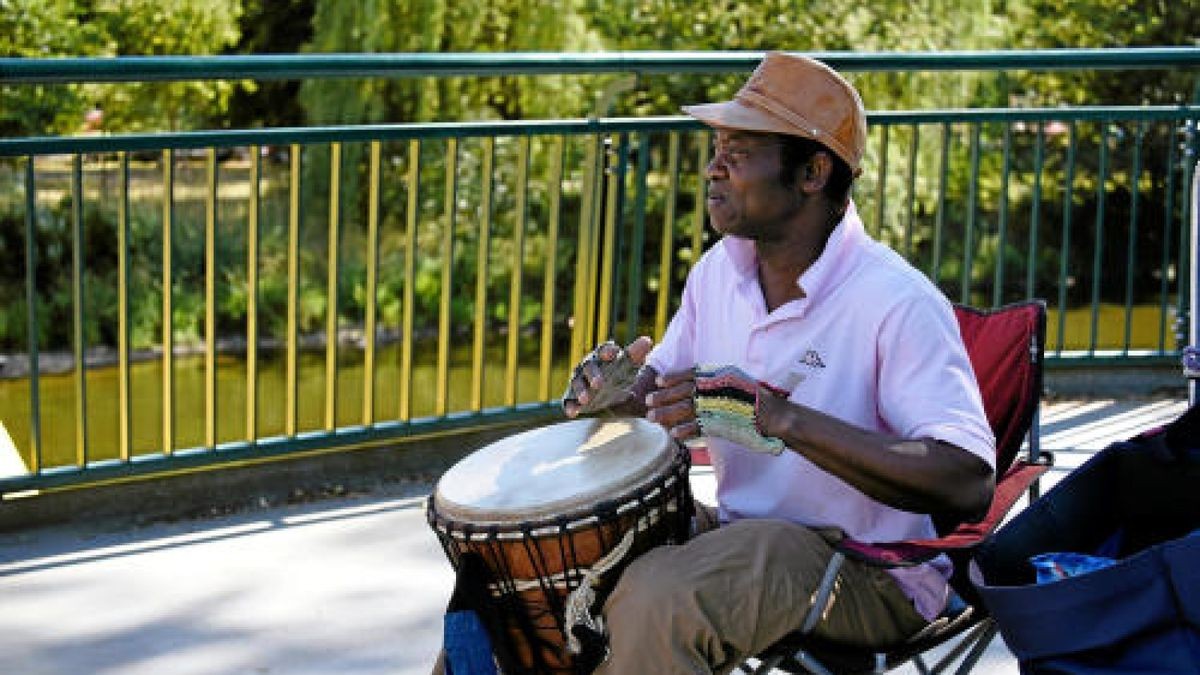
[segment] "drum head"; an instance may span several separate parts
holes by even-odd
[[[672,442],[663,427],[640,418],[611,418],[576,420],[531,430],[502,439],[471,454],[452,467],[439,480],[435,494],[435,508],[440,515],[459,521],[474,523],[514,523],[574,513],[600,501],[619,498],[634,488],[668,471],[673,461]]]

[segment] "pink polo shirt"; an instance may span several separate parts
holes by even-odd
[[[647,362],[661,374],[691,368],[699,364],[733,364],[755,377],[779,385],[794,386],[790,399],[866,429],[913,438],[930,437],[954,444],[994,465],[994,440],[950,303],[925,276],[887,247],[868,237],[852,203],[816,262],[796,280],[806,296],[768,312],[757,277],[755,244],[729,235],[712,247],[690,271],[679,309]],[[815,527],[835,526],[864,543],[936,537],[931,518],[880,504],[793,451],[774,456],[752,452],[722,439],[709,439],[721,520],[780,518]],[[931,619],[943,610],[948,594],[949,561],[943,558],[918,567],[889,570],[923,616]]]

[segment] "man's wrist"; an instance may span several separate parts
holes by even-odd
[[[761,421],[759,430],[764,436],[778,438],[788,447],[795,447],[799,442],[803,428],[801,407],[785,399],[780,398],[771,402],[770,406],[763,406],[763,417]]]

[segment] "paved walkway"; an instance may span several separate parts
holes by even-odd
[[[368,495],[236,514],[215,519],[164,523],[138,528],[52,528],[0,535],[0,673],[16,675],[122,674],[127,675],[250,674],[378,675],[428,672],[440,640],[440,618],[452,584],[451,570],[424,519],[424,500],[431,486],[411,483]],[[1107,443],[1167,422],[1185,410],[1182,400],[1070,401],[1045,405],[1041,422],[1044,447],[1059,450],[1051,482]],[[1017,674],[1016,661],[998,640],[977,672],[1004,675]],[[696,471],[697,496],[711,495],[711,475]]]

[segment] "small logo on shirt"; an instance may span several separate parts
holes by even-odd
[[[825,364],[821,358],[820,354],[816,351],[809,348],[799,360],[800,364],[813,368],[826,368]]]

